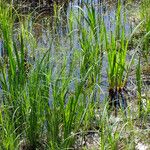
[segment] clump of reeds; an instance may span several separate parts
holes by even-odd
[[[107,73],[108,77],[109,89],[110,105],[111,109],[113,107],[115,110],[115,115],[117,115],[117,110],[120,106],[125,112],[125,110],[127,106],[126,98],[124,96],[124,90],[127,80],[125,77],[126,69],[127,68],[126,59],[128,44],[125,33],[125,28],[124,23],[125,19],[123,15],[123,17],[120,16],[124,14],[121,13],[121,3],[122,2],[118,1],[116,16],[115,32],[116,33],[112,32],[108,35],[106,30],[105,28],[106,47],[108,63]],[[124,18],[123,20],[121,19]]]

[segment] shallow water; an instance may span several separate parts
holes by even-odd
[[[72,53],[73,53],[75,49],[81,49],[79,42],[78,26],[75,22],[74,36],[72,40],[73,42],[71,47],[70,44],[70,40],[68,37],[69,32],[68,22],[71,10],[72,11],[76,14],[76,16],[80,15],[80,11],[78,10],[83,10],[86,17],[87,10],[86,5],[93,5],[96,13],[96,17],[103,17],[107,30],[107,31],[111,31],[114,32],[115,28],[115,16],[117,8],[117,4],[109,1],[101,0],[91,0],[93,1],[87,0],[75,0],[70,2],[63,5],[61,4],[63,3],[58,3],[58,7],[59,19],[57,25],[53,24],[55,17],[53,12],[52,14],[52,10],[47,11],[47,9],[42,9],[45,7],[43,6],[41,11],[39,12],[42,14],[35,14],[39,16],[41,16],[35,21],[33,17],[34,26],[33,28],[35,37],[38,42],[38,49],[36,49],[36,58],[39,58],[41,54],[45,52],[44,48],[45,49],[47,49],[51,46],[51,54],[52,57],[51,64],[53,68],[53,75],[55,79],[55,73],[59,70],[59,66],[56,65],[58,61],[62,60],[63,56],[66,56],[67,60],[67,67],[68,71],[70,68],[70,64],[72,57]],[[107,60],[105,54],[103,60],[101,90],[103,90],[101,97],[101,99],[104,99],[108,86],[106,69],[107,67]],[[122,20],[122,24],[125,24],[125,27],[126,34],[130,34],[130,23],[128,22],[125,23],[123,19]],[[75,76],[80,79],[80,72],[79,68],[75,68]],[[3,45],[1,40],[0,43],[0,51],[1,55],[3,55],[2,53]],[[121,18],[124,16],[125,9],[123,5],[122,9]],[[74,89],[74,83],[71,83],[71,84],[70,88],[72,92]],[[32,54],[32,50],[29,50],[29,61]],[[53,40],[54,38],[52,46],[51,45],[52,38]],[[99,87],[95,87],[96,89]],[[30,49],[30,45],[29,48]]]
[[[83,5],[83,1],[76,0],[74,1],[69,3],[64,7],[66,8],[62,8],[60,12],[60,17],[59,15],[61,21],[58,24],[56,28],[56,32],[47,32],[52,30],[49,25],[50,20],[47,17],[49,16],[44,16],[44,18],[41,18],[41,23],[43,20],[43,24],[44,28],[41,31],[41,33],[39,37],[38,35],[39,43],[39,47],[44,45],[48,48],[50,46],[48,40],[50,38],[56,37],[52,47],[51,54],[54,58],[59,52],[59,55],[66,55],[67,57],[68,66],[67,67],[69,71],[69,63],[71,59],[72,54],[75,48],[76,49],[81,49],[79,43],[79,36],[77,30],[78,32],[78,26],[75,27],[75,33],[73,39],[73,45],[71,49],[70,44],[70,42],[68,38],[66,38],[66,35],[69,34],[68,23],[68,19],[70,14],[70,10],[77,14],[76,15],[80,14],[79,7],[84,11],[86,17],[87,9],[85,4],[91,5],[92,4],[93,5],[96,12],[96,17],[103,17],[107,30],[107,31],[111,31],[114,32],[115,28],[115,16],[117,8],[117,7],[116,3],[111,3],[104,1],[98,0],[94,0],[91,2],[88,0],[84,0],[84,4]],[[104,54],[103,62],[102,73],[102,77],[101,90],[103,90],[103,92],[101,93],[105,94],[100,96],[103,100],[108,87],[107,76],[106,70],[107,66],[107,60],[105,55]],[[130,34],[131,30],[129,22],[124,22],[124,19],[122,19],[122,24],[125,24],[125,27],[126,35]],[[124,12],[126,11],[124,5],[123,6],[121,12],[121,18],[124,18]],[[76,68],[76,77],[80,78],[80,72],[78,68]],[[57,63],[55,59],[53,61],[54,64]],[[58,58],[61,59],[61,56]],[[56,70],[58,69],[53,69]],[[55,72],[54,75],[55,77]],[[73,90],[73,85],[72,88]]]

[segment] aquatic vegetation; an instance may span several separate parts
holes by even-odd
[[[123,108],[124,112],[127,106],[126,97],[125,99],[123,92],[127,82],[125,76],[127,65],[126,61],[127,53],[128,43],[125,33],[124,24],[122,24],[121,15],[121,5],[119,1],[117,7],[118,7],[118,11],[116,14],[116,18],[115,33],[110,33],[110,38],[105,28],[106,48],[108,61],[108,67],[107,71],[109,87],[110,105],[110,107],[114,107],[115,111],[115,115],[117,115],[117,111],[116,109],[121,106]],[[122,102],[119,101],[121,100]]]
[[[131,34],[126,34],[126,16],[121,1],[118,1],[115,13],[107,15],[107,11],[103,12],[107,7],[104,2],[98,1],[78,1],[78,6],[71,6],[74,2],[65,1],[67,6],[58,6],[56,2],[51,8],[53,12],[53,16],[45,18],[35,18],[35,13],[38,8],[32,13],[22,15],[14,8],[12,4],[0,1],[0,40],[2,44],[0,51],[2,55],[0,57],[0,149],[10,149],[14,150],[31,149],[52,149],[56,150],[63,149],[84,149],[91,149],[96,145],[98,149],[134,149],[136,144],[136,140],[140,133],[136,131],[135,124],[141,120],[141,116],[145,115],[144,123],[148,121],[149,105],[147,99],[147,107],[146,112],[142,101],[143,96],[142,75],[142,69],[141,57],[136,68],[135,79],[138,97],[138,105],[133,106],[138,109],[138,117],[137,110],[132,109],[132,101],[129,101],[127,107],[127,98],[125,94],[125,90],[128,86],[129,78],[129,73],[136,58],[136,53],[138,56],[138,49],[149,34],[148,28],[146,35],[140,39],[137,47],[131,55],[128,49],[128,45],[135,31],[144,24],[142,22],[135,28]],[[95,135],[99,136],[94,140],[93,136],[91,141],[96,141],[96,144],[88,147],[89,143],[86,143],[86,137]],[[115,109],[115,116],[111,113],[110,109]],[[117,113],[120,106],[123,113]],[[38,30],[34,29],[37,25],[40,29]]]
[[[150,51],[150,47],[149,43],[150,39],[150,34],[149,36],[150,32],[150,13],[149,15],[150,7],[149,5],[150,1],[148,0],[142,0],[141,5],[141,11],[140,9],[141,19],[145,20],[144,21],[144,23],[142,27],[144,32],[144,40],[142,45],[142,49],[141,53],[142,53],[147,63],[149,61]]]
[[[137,88],[138,86],[137,92],[138,90],[138,97],[139,101],[138,99],[139,111],[139,117],[143,116],[142,115],[142,106],[141,93],[142,82],[141,79],[141,69],[140,60],[140,56],[139,59],[136,72]]]

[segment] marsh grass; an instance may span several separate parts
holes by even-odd
[[[141,67],[140,62],[141,64],[140,58],[139,56],[139,59],[136,71],[136,75],[137,87],[138,95],[138,99],[139,113],[139,117],[143,116],[142,115],[142,106],[143,108],[142,104],[141,95],[142,90],[141,92],[142,83],[141,72]]]
[[[40,45],[34,35],[33,27],[36,23],[33,16],[29,15],[23,19],[18,13],[14,13],[12,5],[0,2],[0,36],[4,43],[4,55],[2,58],[2,63],[0,73],[0,84],[2,88],[0,95],[1,98],[0,103],[0,148],[3,149],[52,149],[56,150],[74,148],[78,136],[83,139],[82,133],[86,133],[91,129],[99,133],[98,147],[101,149],[117,149],[122,143],[124,148],[132,150],[135,146],[134,140],[135,140],[134,122],[130,113],[125,117],[124,113],[120,113],[122,120],[118,122],[115,118],[111,120],[110,110],[107,109],[110,104],[110,98],[112,104],[117,108],[121,105],[123,112],[127,109],[132,109],[127,106],[124,91],[128,78],[128,73],[131,63],[127,64],[126,60],[128,51],[128,40],[125,33],[125,26],[122,22],[121,8],[122,6],[119,0],[115,19],[116,23],[115,32],[108,31],[104,22],[103,17],[99,16],[94,8],[93,4],[89,5],[85,4],[85,8],[76,7],[77,11],[72,8],[66,19],[67,32],[62,34],[58,38],[55,36],[59,35],[58,26],[62,24],[63,16],[61,19],[60,11],[55,4],[54,9],[53,28],[49,27],[48,47],[45,47]],[[107,72],[109,87],[109,98],[106,96],[102,103],[100,102],[101,86],[101,80],[104,55],[107,55]],[[138,92],[141,96],[140,71],[140,67],[138,64],[136,73]],[[18,29],[14,30],[16,23],[16,18],[19,20],[18,25]],[[122,138],[127,131],[129,132],[126,138]],[[132,61],[136,57],[132,56]],[[125,14],[123,20],[125,23]],[[115,113],[117,116],[117,109]],[[120,105],[120,100],[122,101]]]
[[[150,47],[149,43],[150,39],[150,35],[148,34],[150,31],[150,17],[149,13],[150,9],[149,5],[148,5],[150,2],[149,0],[142,0],[141,5],[141,11],[140,9],[141,19],[145,20],[144,21],[144,23],[142,27],[146,36],[145,37],[144,41],[142,47],[143,45],[142,49],[142,53],[147,63],[149,60],[150,51],[149,47]]]
[[[113,33],[107,34],[106,28],[105,31],[105,42],[107,54],[108,63],[108,67],[107,71],[109,87],[110,105],[110,107],[114,107],[116,109],[121,106],[124,110],[125,111],[127,104],[126,100],[123,94],[123,91],[125,87],[126,83],[126,79],[124,78],[126,71],[127,66],[126,61],[127,54],[128,42],[125,36],[126,36],[125,31],[124,24],[122,23],[121,16],[121,4],[119,0],[118,3],[117,7],[118,7],[116,14],[116,18],[115,33]],[[117,110],[115,110],[115,115],[117,115]],[[122,102],[120,104],[120,100],[121,98]]]

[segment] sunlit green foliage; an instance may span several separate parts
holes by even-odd
[[[53,9],[53,14],[48,23],[44,20],[49,28],[46,29],[46,35],[41,41],[40,37],[36,37],[35,28],[38,24],[34,13],[23,16],[19,14],[12,4],[0,1],[0,40],[3,44],[3,49],[1,50],[0,65],[0,149],[12,150],[23,149],[50,149],[54,150],[69,149],[74,147],[77,139],[80,138],[91,130],[98,133],[99,137],[99,149],[117,149],[120,144],[123,144],[123,148],[127,149],[131,149],[135,148],[134,140],[135,136],[134,125],[132,118],[132,114],[120,115],[123,121],[119,122],[111,121],[110,111],[107,110],[110,103],[110,98],[114,102],[118,99],[118,104],[114,104],[116,108],[121,105],[124,111],[128,109],[126,102],[126,98],[124,95],[124,90],[127,85],[130,68],[137,53],[136,48],[131,60],[127,62],[128,49],[128,44],[131,39],[134,32],[128,37],[125,30],[126,20],[126,15],[122,13],[122,4],[120,0],[118,2],[114,20],[115,24],[115,29],[111,32],[105,23],[104,16],[98,15],[95,6],[92,2],[87,4],[82,2],[82,7],[77,6],[73,9],[64,17],[61,13],[63,14],[63,7],[58,7],[55,2]],[[139,96],[139,116],[142,112],[141,107],[142,90],[141,77],[141,65],[139,60],[136,71],[137,89]],[[101,103],[102,84],[103,66],[107,71],[107,76],[108,88],[109,96],[104,96]],[[149,31],[148,23],[148,19],[145,19],[146,35],[141,41],[146,38],[143,44],[149,47],[147,40]],[[128,131],[129,137],[122,138],[124,132]],[[60,27],[62,32],[66,26],[66,33],[60,34]],[[143,11],[143,19],[149,15]],[[42,32],[44,32],[45,27],[40,24]],[[140,25],[134,29],[138,30]],[[43,41],[47,41],[44,46]],[[149,52],[147,48],[145,52]]]

